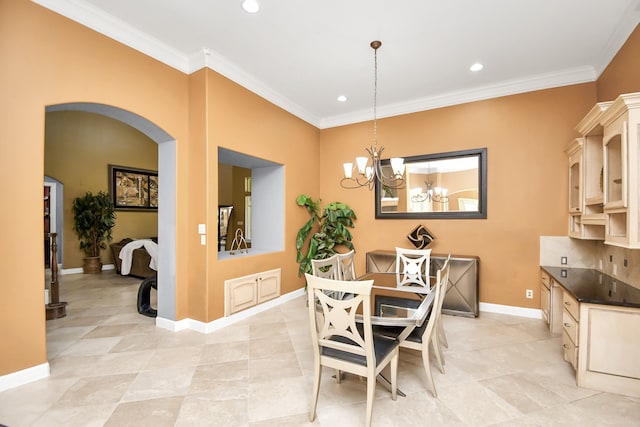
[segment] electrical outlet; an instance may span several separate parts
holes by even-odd
[[[628,267],[628,260],[626,259],[623,260],[623,265],[624,267]]]
[[[526,298],[528,299],[532,299],[533,297],[533,290],[529,289],[527,289],[526,292]]]
[[[614,264],[613,267],[613,275],[616,276],[617,274],[617,264]]]
[[[566,265],[567,263],[567,258],[566,256],[562,256],[561,259],[561,263],[562,265]]]

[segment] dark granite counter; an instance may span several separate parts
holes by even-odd
[[[640,289],[634,287],[605,274],[593,269],[549,267],[541,266],[542,269],[551,275],[553,279],[576,298],[579,302],[640,308]]]

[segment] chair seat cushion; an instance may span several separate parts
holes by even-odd
[[[376,357],[376,363],[378,366],[383,359],[390,353],[400,345],[396,338],[374,334],[373,340],[375,357]],[[323,347],[321,349],[321,354],[326,356],[343,360],[361,365],[366,366],[366,357],[348,352],[331,348]],[[329,338],[331,340],[344,343],[358,345],[351,340],[342,336],[333,336]]]

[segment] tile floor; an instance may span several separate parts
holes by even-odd
[[[330,371],[325,369],[316,421],[309,424],[312,362],[305,301],[302,297],[211,334],[184,331],[176,333],[156,328],[154,320],[137,314],[135,304],[139,279],[119,277],[111,270],[95,276],[75,275],[61,276],[61,299],[69,302],[68,317],[47,322],[47,344],[51,377],[0,393],[0,423],[12,427],[37,426],[154,426],[326,426],[335,427],[364,425],[365,383],[352,376],[337,385]],[[549,335],[542,320],[483,313],[475,319],[444,315],[449,342],[446,356],[446,376],[433,369],[439,398],[425,391],[424,373],[419,353],[402,349],[399,368],[399,387],[408,395],[392,402],[389,393],[379,385],[373,411],[374,426],[640,426],[640,399],[576,388],[572,368],[562,360],[560,339]]]

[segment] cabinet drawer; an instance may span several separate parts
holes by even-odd
[[[544,271],[541,271],[541,281],[545,288],[550,289],[550,279],[551,281],[549,274]]]
[[[568,293],[564,291],[563,296],[563,305],[564,309],[568,311],[575,320],[579,322],[579,308],[578,301],[574,298]]]
[[[578,347],[572,342],[570,338],[565,331],[563,331],[562,338],[563,356],[565,361],[569,362],[573,366],[574,370],[578,370],[577,369]]]
[[[563,333],[567,335],[572,340],[575,345],[578,345],[578,336],[579,330],[578,332],[579,325],[569,312],[567,310],[563,310],[562,320],[563,322]]]

